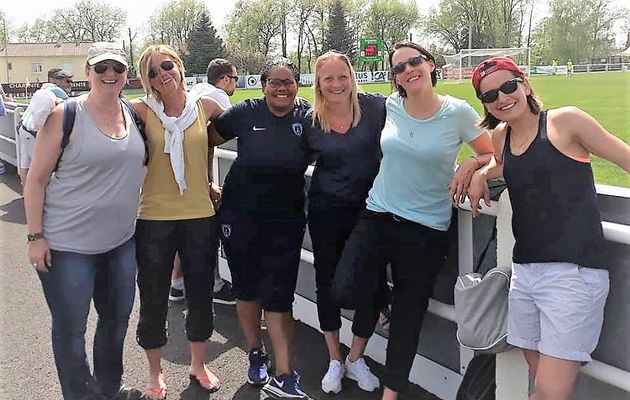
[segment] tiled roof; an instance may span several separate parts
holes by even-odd
[[[66,56],[86,56],[91,43],[9,43],[7,47],[8,52],[7,57],[43,57]],[[5,50],[3,47],[0,51],[0,56],[5,56]]]

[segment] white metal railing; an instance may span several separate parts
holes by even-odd
[[[467,201],[459,207],[458,223],[459,229],[458,235],[459,243],[459,270],[460,274],[472,272],[472,216],[470,212],[470,203]],[[630,393],[630,372],[595,360],[582,368],[582,373]],[[493,201],[490,208],[483,204],[480,213],[497,217],[497,225],[510,226],[511,210],[505,209],[510,206],[505,193],[498,202]],[[605,238],[609,241],[630,245],[630,226],[621,224],[603,221],[602,226]],[[457,323],[454,305],[446,304],[431,298],[428,311],[442,318]],[[513,243],[513,237],[498,237],[508,234],[504,228],[498,231],[497,244],[497,252],[502,254],[502,259],[506,260],[506,254],[511,254],[511,247]],[[461,347],[460,352],[460,374],[464,372],[469,361],[472,356],[472,352]],[[236,159],[237,152],[230,150],[215,148],[215,160],[219,158],[230,160]],[[303,261],[313,264],[313,253],[302,248],[301,256]],[[309,166],[306,172],[306,176],[312,176],[314,166]],[[601,187],[603,192],[608,191],[608,187]]]

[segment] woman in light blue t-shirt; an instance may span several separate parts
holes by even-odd
[[[408,378],[416,352],[421,325],[438,271],[444,263],[448,247],[447,231],[450,223],[453,202],[463,202],[468,184],[474,171],[488,162],[492,154],[492,145],[489,135],[475,127],[479,117],[473,108],[463,100],[437,94],[433,91],[437,81],[435,59],[429,52],[413,42],[401,42],[396,44],[390,56],[393,84],[397,92],[389,96],[386,102],[387,117],[381,136],[382,159],[380,169],[367,198],[367,208],[350,236],[338,267],[354,269],[353,274],[361,285],[367,285],[390,262],[394,284],[386,367],[382,381],[384,385],[383,399],[395,399],[408,387]],[[455,161],[463,143],[467,143],[476,154],[462,162],[458,169],[454,171]]]

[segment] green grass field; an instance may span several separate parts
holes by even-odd
[[[630,144],[630,73],[612,73],[577,74],[570,78],[563,76],[533,76],[532,83],[535,91],[543,100],[546,108],[554,108],[569,105],[577,106],[592,115],[609,131],[626,142]],[[594,156],[593,163],[595,178],[597,183],[626,187],[630,187],[630,175],[616,166]],[[437,87],[438,92],[467,100],[482,116],[483,112],[482,104],[476,99],[470,82],[456,83],[440,81]],[[260,89],[237,90],[232,98],[233,104],[244,99],[262,96]],[[391,86],[387,84],[370,84],[362,86],[366,92],[379,92],[386,95],[391,93]],[[312,88],[300,88],[299,95],[312,103],[313,97]],[[471,153],[465,148],[459,158],[466,157]]]

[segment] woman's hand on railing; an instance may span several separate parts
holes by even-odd
[[[47,273],[52,265],[51,260],[51,252],[48,245],[46,239],[42,238],[31,242],[29,242],[27,252],[29,261],[32,267],[34,267],[38,272]]]
[[[464,203],[469,185],[474,172],[479,168],[479,163],[475,158],[471,157],[464,160],[457,169],[449,185],[449,198],[456,206],[459,204]]]
[[[480,201],[482,198],[487,206],[490,207],[491,206],[489,188],[487,183],[486,174],[484,174],[483,169],[474,173],[470,182],[468,189],[468,196],[470,200],[470,204],[472,216],[477,217],[480,213],[481,208]]]

